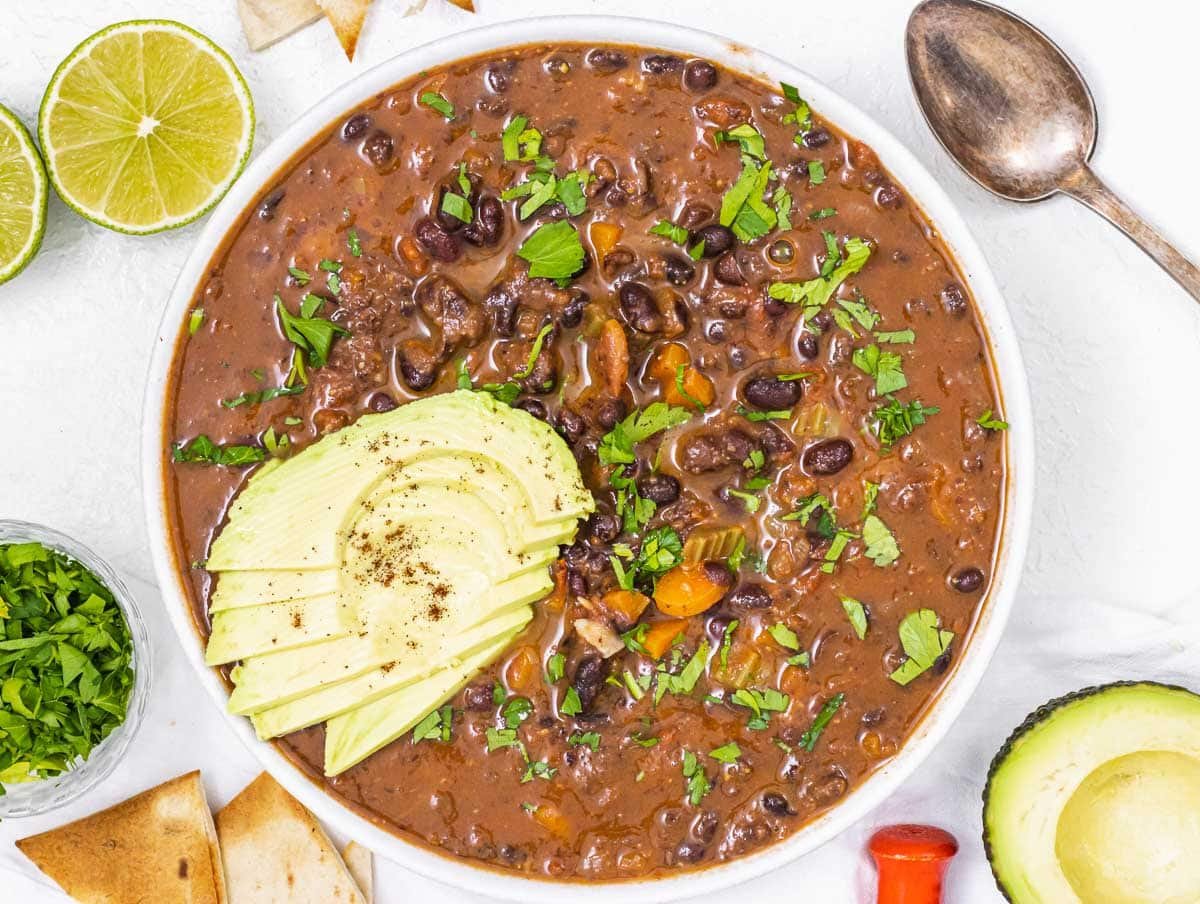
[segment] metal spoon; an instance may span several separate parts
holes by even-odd
[[[1032,25],[1014,14],[980,0],[923,0],[912,13],[906,31],[906,53],[913,89],[928,124],[949,155],[979,184],[1003,198],[1025,202],[1040,201],[1062,191],[1114,223],[1200,302],[1200,270],[1106,187],[1087,165],[1096,144],[1097,118],[1094,100],[1079,71],[1052,41]]]

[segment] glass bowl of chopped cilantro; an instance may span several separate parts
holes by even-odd
[[[139,725],[149,692],[149,642],[147,630],[130,593],[113,570],[86,547],[51,529],[19,521],[0,520],[0,818],[35,815],[58,807],[92,789],[113,771]]]

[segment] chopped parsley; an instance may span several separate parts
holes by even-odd
[[[742,123],[729,130],[719,130],[713,135],[717,144],[726,143],[736,143],[744,156],[760,161],[767,161],[764,137],[754,127],[747,123]]]
[[[796,124],[799,131],[795,138],[796,144],[802,144],[803,135],[812,129],[813,125],[811,117],[811,111],[807,102],[801,98],[796,88],[790,84],[781,82],[781,90],[785,98],[796,105],[796,110],[783,116],[783,122]]]
[[[907,658],[889,677],[902,686],[906,685],[929,669],[939,657],[946,652],[955,635],[949,631],[941,630],[938,616],[933,610],[923,609],[907,614],[899,626],[899,634],[902,646]]]
[[[572,716],[580,714],[583,708],[576,688],[572,686],[567,688],[566,692],[559,707],[559,711],[564,715]]]
[[[839,528],[836,531],[824,556],[820,571],[826,574],[832,574],[840,557],[851,539],[855,538],[855,534],[847,530]]]
[[[860,336],[854,329],[855,322],[865,330],[872,330],[880,319],[880,315],[871,308],[862,297],[852,299],[835,299],[838,307],[833,310],[833,316],[836,324],[856,339]]]
[[[452,103],[443,95],[439,93],[426,91],[419,96],[419,103],[436,111],[449,121],[455,117],[455,109]]]
[[[527,760],[526,767],[521,779],[521,783],[527,783],[535,778],[539,778],[547,781],[553,778],[557,774],[557,769],[549,766],[548,762],[535,760]]]
[[[884,567],[895,562],[900,557],[900,550],[894,536],[891,531],[877,515],[869,513],[864,520],[862,534],[865,545],[864,554],[879,567]]]
[[[689,231],[685,228],[674,224],[668,220],[662,219],[649,229],[650,234],[660,236],[666,238],[676,244],[681,245],[686,245],[690,236]]]
[[[566,280],[578,273],[584,262],[584,250],[577,231],[572,224],[563,220],[541,225],[518,248],[517,255],[530,263],[529,276],[560,280]]]
[[[540,153],[542,138],[541,132],[534,128],[527,128],[528,118],[522,115],[514,116],[506,126],[502,134],[502,148],[505,161],[513,162],[528,162],[536,159]]]
[[[811,753],[822,733],[844,702],[845,694],[839,693],[825,703],[809,728],[803,734],[797,744],[805,750]]]
[[[912,433],[916,427],[924,424],[928,416],[939,413],[941,409],[935,406],[925,407],[918,399],[905,404],[889,396],[889,401],[875,409],[870,418],[870,430],[878,439],[881,445],[888,448],[899,439]]]
[[[315,316],[324,301],[318,296],[308,294],[302,301],[299,315],[290,314],[277,293],[275,297],[276,312],[286,338],[295,346],[296,354],[293,365],[293,372],[289,376],[289,386],[297,377],[301,383],[306,383],[305,366],[323,367],[327,361],[334,338],[339,335],[348,335],[349,331],[331,321]]]
[[[796,653],[800,648],[800,642],[798,637],[794,631],[781,623],[778,623],[768,627],[767,631],[775,641],[786,649]]]
[[[71,558],[33,542],[0,545],[0,795],[5,793],[4,784],[57,776],[72,768],[124,722],[134,679],[130,631],[111,591],[89,570]]]
[[[311,275],[305,270],[295,267],[288,267],[288,272],[298,285],[302,287],[306,285],[311,279]]]
[[[739,625],[739,619],[732,619],[726,626],[723,632],[719,652],[719,659],[721,670],[724,671],[728,668],[728,657],[732,644],[733,635]]]
[[[474,213],[472,206],[466,197],[446,190],[442,197],[441,210],[447,214],[464,223],[469,224],[473,221]]]
[[[838,211],[834,208],[823,208],[814,211],[809,214],[808,219],[814,221],[828,218],[836,215]]]
[[[655,402],[644,408],[633,412],[613,427],[602,439],[597,452],[601,465],[630,464],[635,461],[634,446],[656,434],[686,422],[693,416],[686,408],[669,406],[663,402]]]
[[[994,417],[991,409],[987,409],[975,422],[985,429],[995,431],[1007,430],[1010,425],[1006,422]]]
[[[593,751],[597,751],[601,741],[601,737],[598,732],[593,731],[583,732],[576,730],[569,735],[567,739],[568,746],[584,746],[588,747]]]
[[[746,511],[752,514],[757,512],[761,505],[761,500],[757,495],[730,487],[725,487],[724,492],[729,496],[735,498],[741,501]]]
[[[633,743],[643,748],[651,748],[658,745],[660,741],[659,737],[645,736],[639,731],[630,735],[629,738]]]
[[[915,340],[915,332],[911,329],[895,331],[878,331],[874,334],[877,342],[889,344],[912,344]]]
[[[552,684],[557,682],[564,677],[565,662],[565,655],[559,652],[552,655],[547,662],[547,682]]]
[[[826,180],[826,174],[822,161],[814,160],[809,162],[807,166],[810,182],[814,185],[820,185]]]
[[[654,701],[656,705],[666,693],[682,696],[692,694],[700,677],[704,672],[709,651],[708,641],[702,641],[696,651],[677,674],[670,671],[667,663],[660,663],[656,669],[657,679]],[[681,654],[677,647],[672,656],[673,660],[681,659]]]
[[[768,288],[769,297],[788,303],[804,305],[803,318],[807,320],[817,313],[833,296],[839,287],[848,277],[857,273],[866,265],[871,253],[870,246],[862,238],[852,237],[845,240],[844,257],[827,256],[826,260],[839,260],[829,271],[813,279],[802,282],[774,282]]]
[[[727,764],[737,763],[741,755],[741,750],[737,742],[730,742],[709,752],[709,756],[719,762]]]
[[[501,200],[527,199],[518,210],[519,219],[526,220],[543,206],[557,199],[572,217],[582,213],[586,208],[586,198],[582,188],[594,177],[585,170],[575,170],[559,179],[553,171],[554,163],[548,158],[538,158],[538,162],[527,180],[504,190],[501,194]]]
[[[500,715],[504,720],[506,728],[515,729],[533,713],[533,703],[526,697],[514,697],[507,700],[501,708]]]
[[[903,362],[900,354],[881,350],[879,346],[873,343],[863,347],[855,349],[852,355],[852,363],[862,371],[875,379],[875,389],[878,395],[888,395],[906,387],[908,383],[903,371]]]
[[[785,712],[790,702],[789,697],[777,690],[770,688],[763,689],[739,688],[730,698],[733,703],[750,709],[753,714],[747,723],[747,727],[753,730],[762,730],[768,727],[770,712]]]
[[[859,600],[846,596],[841,596],[841,605],[858,639],[865,639],[868,629],[868,620],[865,607]]]
[[[698,759],[695,754],[684,749],[682,768],[683,775],[686,780],[686,792],[688,802],[693,806],[698,806],[702,800],[712,790],[712,785]]]
[[[258,446],[240,445],[220,445],[215,443],[206,435],[200,434],[189,442],[176,445],[172,449],[172,460],[181,463],[205,463],[226,466],[242,466],[264,461],[268,450]]]
[[[817,521],[813,526],[813,532],[825,539],[833,539],[837,530],[831,502],[824,494],[815,493],[798,501],[796,510],[786,515],[782,516],[781,520],[788,521],[792,520],[799,521],[801,526],[808,527],[813,515],[818,515]]]
[[[412,734],[412,744],[425,740],[440,740],[444,742],[450,742],[452,735],[452,729],[453,711],[451,706],[447,705],[433,711],[423,718],[414,728]]]
[[[771,164],[767,161],[758,166],[749,155],[743,155],[741,174],[723,197],[720,215],[720,225],[730,227],[740,241],[749,242],[766,235],[775,227],[777,220],[775,212],[763,199],[771,173]]]
[[[775,191],[772,197],[778,228],[782,230],[790,230],[792,226],[790,216],[793,204],[792,196],[785,187],[780,186]]]

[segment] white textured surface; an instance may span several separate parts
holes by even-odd
[[[1035,525],[1021,599],[988,677],[944,746],[886,806],[833,844],[741,890],[758,902],[869,901],[872,875],[861,849],[873,826],[892,821],[934,821],[956,832],[964,848],[951,871],[952,904],[998,901],[981,852],[978,797],[991,754],[1025,714],[1050,696],[1091,683],[1136,676],[1196,685],[1200,668],[1200,570],[1193,567],[1193,519],[1200,497],[1192,460],[1200,441],[1194,389],[1200,309],[1116,231],[1064,198],[1028,208],[994,200],[959,173],[924,127],[911,96],[903,64],[902,31],[911,4],[897,0],[860,0],[852,4],[799,4],[786,0],[475,0],[482,13],[474,18],[436,0],[417,18],[401,18],[405,0],[377,0],[354,64],[347,63],[323,22],[258,55],[247,51],[231,0],[59,0],[5,3],[5,49],[0,58],[0,100],[30,124],[52,69],[76,43],[103,25],[126,18],[171,17],[202,29],[234,55],[256,98],[260,149],[301,111],[354,73],[409,47],[474,24],[555,12],[648,15],[706,28],[793,60],[878,118],[940,176],[975,231],[1008,298],[1030,372],[1037,423],[1039,474]],[[162,303],[190,246],[193,229],[145,239],[121,236],[85,223],[52,198],[45,245],[29,269],[0,292],[0,515],[43,522],[78,537],[112,562],[139,597],[156,641],[152,706],[124,767],[86,800],[49,817],[0,823],[0,900],[19,902],[64,901],[11,846],[12,840],[98,808],[188,769],[202,767],[213,804],[223,803],[254,776],[256,767],[187,672],[157,598],[146,549],[137,461],[144,374]],[[1169,0],[1142,0],[1133,28],[1126,5],[1078,0],[1009,0],[1057,39],[1089,78],[1102,114],[1097,166],[1104,177],[1194,257],[1200,256],[1200,187],[1194,159],[1200,121],[1181,107],[1200,11]],[[474,901],[381,862],[377,874],[381,900]]]

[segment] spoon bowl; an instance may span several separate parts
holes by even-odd
[[[944,148],[967,174],[986,189],[1006,199],[1027,202],[1043,200],[1059,192],[1070,195],[1111,221],[1153,258],[1196,299],[1200,302],[1200,270],[1104,185],[1088,166],[1097,138],[1097,116],[1094,100],[1080,72],[1058,46],[1029,22],[984,0],[924,0],[911,13],[906,32],[906,54],[913,90],[926,121]]]

